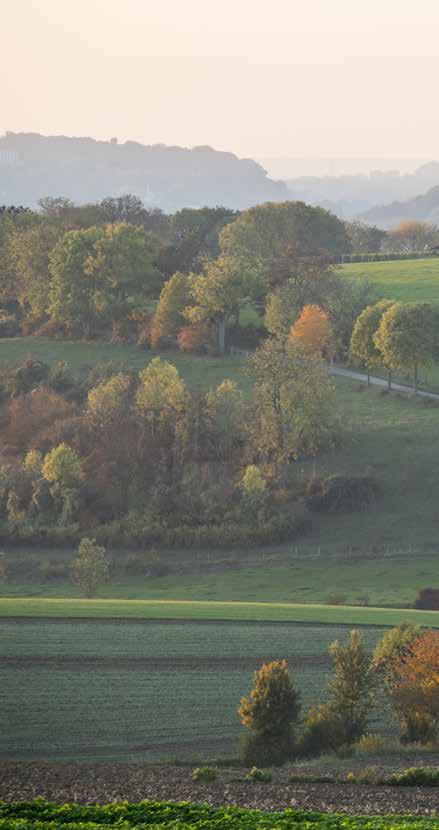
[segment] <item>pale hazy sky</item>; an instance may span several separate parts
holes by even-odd
[[[197,0],[0,0],[0,131],[36,131],[51,134],[86,135],[191,146],[205,144],[235,152],[240,156],[401,157],[439,157],[439,0]]]

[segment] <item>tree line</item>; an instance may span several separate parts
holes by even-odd
[[[390,706],[400,726],[400,736],[403,743],[425,744],[436,740],[439,724],[439,632],[404,623],[386,632],[370,657],[365,649],[360,632],[353,630],[345,647],[337,641],[331,644],[329,651],[333,661],[333,674],[328,683],[324,703],[310,707],[302,719],[300,692],[285,660],[278,660],[265,664],[255,673],[253,688],[241,701],[238,712],[244,731],[241,743],[241,758],[247,764],[265,765],[280,764],[297,757],[307,757],[350,747],[368,734],[374,706]]]

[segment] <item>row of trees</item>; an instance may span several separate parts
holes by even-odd
[[[380,228],[358,221],[345,223],[350,243],[350,250],[344,253],[368,254],[377,252],[409,254],[414,253],[419,254],[430,251],[439,244],[439,230],[438,226],[427,222],[415,220],[402,220],[395,229],[386,231]]]
[[[148,332],[151,311],[165,281],[177,271],[187,279],[186,295],[179,308],[186,325],[193,329],[216,327],[220,351],[225,345],[225,327],[233,320],[237,321],[242,307],[251,303],[262,310],[269,294],[294,276],[297,282],[304,271],[312,270],[323,291],[328,270],[325,264],[327,258],[345,249],[348,242],[343,223],[326,211],[296,202],[263,205],[238,214],[222,208],[180,211],[172,217],[146,211],[135,197],[124,197],[78,208],[63,200],[43,200],[41,213],[5,212],[0,218],[0,301],[4,308],[2,328],[21,322],[26,331],[43,329],[42,333],[66,333],[86,337],[112,334],[113,338],[127,338]],[[153,323],[154,337],[161,338],[163,325],[159,315]]]
[[[354,630],[347,645],[343,646],[337,640],[329,647],[334,663],[334,674],[328,685],[325,703],[309,709],[305,715],[301,737],[296,734],[301,712],[300,693],[290,675],[286,660],[278,660],[264,665],[254,676],[254,684],[250,694],[242,699],[238,713],[246,732],[241,747],[243,761],[250,764],[276,764],[298,755],[313,755],[351,745],[367,732],[375,700],[382,708],[385,698],[391,704],[400,722],[402,741],[428,742],[435,739],[439,723],[439,632],[423,629],[416,625],[402,624],[388,631],[377,645],[372,658],[367,654],[360,633]]]
[[[379,367],[384,367],[388,372],[388,388],[391,389],[391,374],[393,370],[410,370],[413,374],[414,392],[418,392],[419,367],[427,365],[439,359],[439,309],[429,303],[409,304],[397,303],[387,300],[382,300],[376,304],[366,307],[359,316],[354,328],[351,341],[351,355],[354,361],[365,367],[368,373]]]

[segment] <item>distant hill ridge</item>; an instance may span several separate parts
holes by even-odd
[[[407,219],[412,219],[426,221],[435,224],[439,224],[439,187],[437,184],[424,194],[405,201],[395,201],[389,204],[375,207],[363,213],[361,217],[365,221],[371,224],[376,224],[384,228],[391,228],[396,226],[400,222]]]
[[[185,148],[160,144],[144,145],[131,140],[120,144],[115,139],[100,141],[86,137],[46,136],[35,133],[19,133],[7,132],[0,140],[0,203],[20,203],[33,207],[42,196],[65,196],[79,203],[97,201],[109,195],[118,195],[129,192],[141,197],[147,205],[170,211],[187,206],[195,207],[223,205],[231,208],[242,209],[267,201],[284,201],[288,193],[285,183],[271,180],[262,166],[251,159],[240,159],[232,153],[215,150],[207,146]]]

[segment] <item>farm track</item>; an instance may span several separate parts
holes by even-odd
[[[312,784],[288,782],[288,770],[274,771],[273,783],[263,784],[243,782],[245,771],[240,769],[221,770],[217,781],[208,785],[196,783],[191,779],[191,769],[168,766],[152,766],[124,764],[48,764],[32,763],[0,763],[0,798],[5,801],[31,800],[38,796],[57,802],[102,803],[126,800],[136,802],[145,799],[164,801],[185,801],[218,805],[232,805],[269,810],[279,810],[290,807],[357,815],[398,814],[426,815],[439,809],[439,790],[432,788],[407,788],[360,786],[344,784]]]

